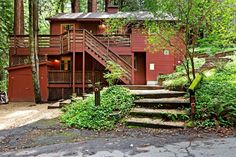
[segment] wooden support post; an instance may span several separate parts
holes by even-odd
[[[73,63],[72,72],[72,82],[73,90],[72,91],[74,95],[75,91],[75,52],[73,52],[73,61],[72,65]]]
[[[83,30],[83,59],[82,64],[83,62],[82,69],[82,94],[84,97],[85,91],[85,38],[86,38],[85,34],[85,30]]]
[[[83,51],[83,67],[82,74],[82,78],[83,82],[82,80],[83,86],[82,84],[83,91],[82,89],[83,93],[83,97],[85,93],[85,51]]]
[[[134,69],[135,71],[134,66],[134,53],[132,53],[132,86],[134,83]]]
[[[95,60],[93,58],[92,63],[92,81],[93,89],[94,91],[94,86],[96,82],[95,81],[95,69],[94,64]]]
[[[100,106],[100,88],[99,87],[95,87],[95,104],[96,106]]]
[[[73,96],[76,96],[75,85],[75,59],[76,45],[76,41],[75,36],[76,38],[75,32],[76,34],[75,29],[75,27],[73,27],[73,50],[72,48],[73,52],[73,72],[72,76],[73,84]]]

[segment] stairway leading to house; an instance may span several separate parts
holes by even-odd
[[[132,126],[154,127],[155,128],[182,128],[186,126],[186,119],[189,115],[190,104],[189,99],[184,98],[185,92],[181,91],[171,91],[163,89],[159,86],[142,86],[144,87],[138,86],[127,86],[127,88],[130,88],[132,93],[139,98],[135,102],[135,107],[131,110],[129,118],[126,121],[127,125]]]
[[[111,50],[108,46],[104,44],[97,38],[93,35],[87,31],[85,30],[84,36],[85,40],[85,51],[88,53],[100,63],[104,66],[106,66],[107,61],[112,61],[118,64],[124,70],[124,74],[122,78],[119,78],[126,84],[131,84],[132,82],[132,66],[128,63],[116,53]]]

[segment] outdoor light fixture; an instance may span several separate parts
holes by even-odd
[[[57,58],[56,60],[55,58],[54,63],[60,63],[60,62]]]
[[[104,31],[106,29],[106,25],[104,24],[102,24],[98,26],[99,28],[99,30]]]

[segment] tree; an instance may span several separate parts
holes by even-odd
[[[88,0],[88,12],[96,12],[97,10],[97,0]]]
[[[24,4],[23,0],[14,0],[14,34],[17,35],[23,35],[24,33]]]
[[[39,73],[39,68],[38,49],[38,0],[30,0],[28,1],[29,5],[29,45],[30,55],[32,67],[32,73],[33,83],[35,98],[35,102],[37,103],[41,102],[40,86]]]
[[[80,0],[71,0],[71,12],[73,13],[80,12]]]
[[[194,57],[196,53],[195,49],[200,43],[200,41],[203,41],[209,45],[212,44],[217,44],[223,46],[232,43],[235,39],[235,26],[232,22],[233,14],[236,12],[235,8],[236,0],[226,0],[222,1],[214,0],[187,0],[156,0],[155,2],[151,1],[145,1],[145,5],[146,9],[150,11],[154,14],[156,18],[161,19],[168,19],[168,21],[154,22],[146,24],[146,28],[150,30],[151,29],[152,36],[149,38],[148,42],[154,47],[163,47],[172,46],[175,50],[175,52],[181,54],[186,53],[184,56],[185,60],[183,63],[186,71],[189,83],[195,78]],[[185,49],[180,49],[174,44],[172,38],[182,32],[182,36],[178,36],[180,41],[185,44]],[[204,32],[204,36],[201,36],[202,32]]]
[[[1,14],[0,19],[0,56],[0,73],[4,76],[6,76],[6,70],[4,69],[8,64],[9,49],[8,36],[13,33],[13,25],[14,21],[13,20],[14,18],[13,13],[14,15],[13,9],[14,11],[13,5],[13,1],[11,0],[4,0],[6,1],[1,1],[0,6],[0,10]],[[0,80],[0,90],[6,91],[7,87],[7,77],[3,77],[3,80]]]

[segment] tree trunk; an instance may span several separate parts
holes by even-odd
[[[33,87],[34,87],[35,101],[36,103],[40,103],[41,101],[40,87],[39,72],[39,68],[38,49],[38,0],[29,0],[29,46],[31,59],[32,69]]]
[[[88,12],[97,12],[97,0],[88,0]]]
[[[14,34],[17,35],[23,35],[24,33],[24,4],[23,0],[14,0]]]
[[[71,0],[71,12],[73,13],[80,12],[80,0]]]
[[[108,12],[108,8],[110,1],[111,0],[105,0],[105,12]]]

